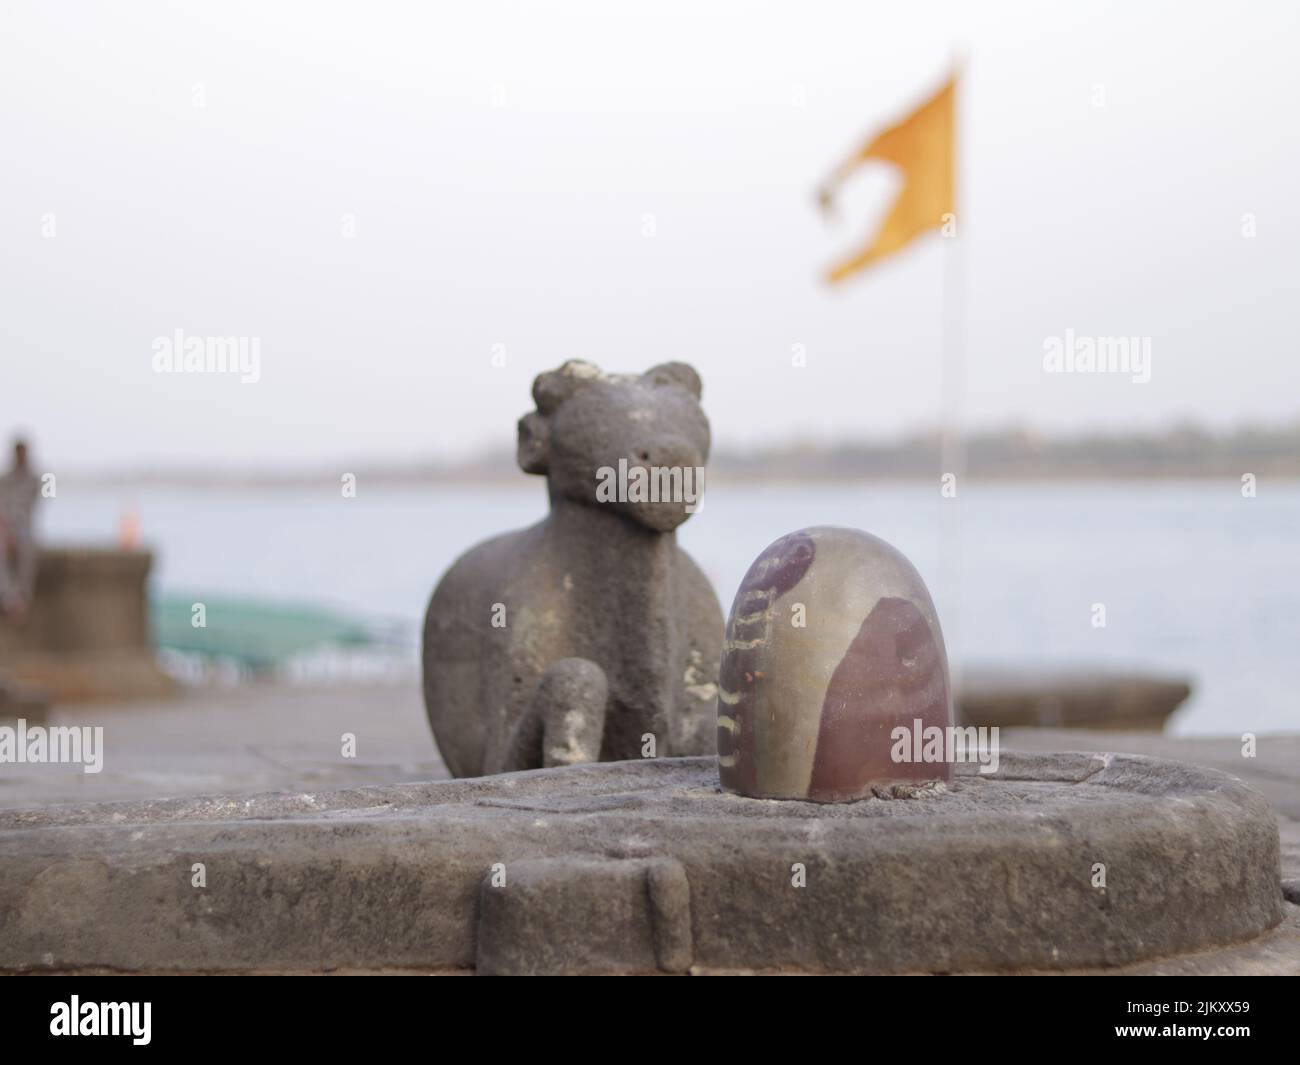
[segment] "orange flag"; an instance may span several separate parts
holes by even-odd
[[[894,164],[902,170],[903,186],[874,239],[859,252],[831,268],[827,278],[835,283],[904,248],[916,237],[945,223],[945,215],[954,214],[955,105],[956,74],[930,100],[897,124],[885,130],[837,168],[818,195],[824,210],[833,207],[833,191],[853,171],[867,160],[879,160]]]

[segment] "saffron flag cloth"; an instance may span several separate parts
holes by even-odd
[[[902,121],[880,133],[836,170],[818,195],[823,208],[832,207],[834,189],[859,166],[873,159],[894,164],[902,170],[903,186],[873,240],[860,251],[832,267],[827,278],[835,283],[906,247],[916,237],[941,225],[955,210],[955,93],[957,80],[955,73],[933,97]]]

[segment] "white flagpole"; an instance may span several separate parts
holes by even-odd
[[[963,63],[954,57],[954,229],[945,233],[941,307],[940,415],[940,478],[951,494],[942,494],[938,545],[939,579],[947,614],[942,621],[949,658],[950,679],[955,692],[961,685],[961,664],[962,642],[959,621],[961,613],[961,537],[960,502],[965,491],[966,443],[964,422],[967,268],[965,252],[966,216],[961,210],[960,121]]]

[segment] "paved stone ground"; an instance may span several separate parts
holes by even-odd
[[[45,724],[105,726],[105,770],[91,776],[72,766],[0,766],[0,808],[43,807],[50,804],[291,790],[317,792],[334,788],[444,779],[448,776],[430,736],[416,685],[369,685],[299,688],[266,684],[191,692],[181,698],[145,703],[54,708]],[[1282,875],[1293,901],[1300,897],[1300,734],[1259,737],[1256,758],[1242,758],[1240,737],[1174,738],[1154,734],[1068,730],[1017,729],[1003,731],[1002,747],[1031,751],[1107,751],[1153,755],[1211,767],[1238,776],[1264,795],[1277,813],[1281,837]],[[1287,904],[1283,924],[1255,943],[1110,972],[1175,973],[1300,973],[1300,906]],[[342,734],[355,734],[357,757],[342,757]]]
[[[71,705],[51,708],[45,726],[103,725],[106,752],[101,773],[85,774],[79,766],[0,765],[0,808],[76,802],[189,796],[214,793],[245,794],[279,790],[305,790],[449,778],[431,737],[418,685],[361,685],[320,688],[265,684],[193,690],[178,698],[122,704],[108,703]],[[342,757],[342,734],[356,735],[356,758]]]

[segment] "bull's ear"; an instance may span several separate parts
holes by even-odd
[[[554,371],[542,373],[535,379],[532,392],[538,411],[544,415],[552,414],[572,393],[592,382],[603,379],[603,372],[594,364],[580,360],[570,360]]]
[[[700,376],[689,364],[674,361],[658,365],[647,371],[643,376],[656,385],[675,385],[686,389],[698,399],[702,397],[702,382]]]
[[[548,472],[549,460],[549,419],[535,411],[523,416],[518,422],[517,445],[517,461],[522,470],[527,473],[544,475]]]

